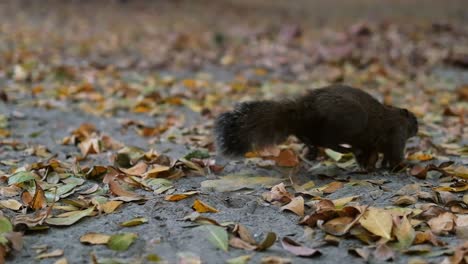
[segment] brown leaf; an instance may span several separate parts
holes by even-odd
[[[141,161],[135,165],[127,169],[123,168],[120,168],[121,171],[129,175],[142,176],[146,171],[148,167],[148,166],[145,162]]]
[[[322,190],[323,192],[324,193],[329,194],[334,192],[338,190],[339,189],[343,188],[343,187],[344,184],[341,182],[334,181],[336,182],[332,182],[328,184],[327,184],[326,188]]]
[[[284,237],[281,241],[283,248],[295,255],[297,256],[306,257],[311,257],[316,255],[320,255],[322,254],[319,250],[306,247],[301,245],[290,238],[286,237]]]
[[[284,167],[294,167],[298,165],[299,164],[299,160],[296,153],[293,150],[289,149],[283,149],[277,157],[271,158],[276,161],[277,165]]]
[[[240,238],[236,237],[232,237],[229,241],[229,245],[232,247],[241,249],[250,250],[254,250],[258,247],[255,245],[253,245],[245,241]]]
[[[400,249],[405,249],[412,245],[416,235],[414,230],[411,224],[406,215],[402,215],[404,216],[394,216],[393,219],[394,226],[393,231],[394,236],[397,238],[398,242],[396,246]]]
[[[282,207],[281,206],[281,210],[287,210],[291,211],[296,214],[302,217],[303,215],[304,217],[304,200],[302,196],[298,196],[298,197],[293,198],[291,202],[288,204]]]
[[[432,245],[437,246],[444,246],[446,243],[441,240],[440,240],[433,234],[431,230],[427,230],[423,232],[421,231],[416,232],[414,242],[414,244],[421,244],[430,242]]]
[[[373,253],[374,256],[377,260],[382,261],[386,261],[393,260],[395,257],[395,252],[389,247],[385,244],[379,244]]]
[[[233,231],[235,233],[243,240],[251,244],[256,245],[257,243],[253,237],[248,229],[244,225],[240,224],[236,224]]]
[[[197,199],[196,199],[192,207],[195,210],[200,213],[215,213],[219,212],[218,210],[211,206]]]
[[[33,197],[31,202],[29,203],[29,207],[33,209],[34,210],[36,210],[44,208],[47,206],[47,203],[44,191],[38,183],[39,182],[35,181],[36,187],[35,193]]]
[[[286,190],[284,183],[280,183],[272,187],[270,192],[265,193],[262,195],[265,200],[269,202],[278,201],[282,203],[289,203],[294,197],[293,195]]]
[[[441,214],[440,215],[429,220],[427,223],[430,227],[432,231],[433,232],[438,235],[441,234],[446,234],[454,230],[455,224],[455,215],[450,212],[446,212]]]
[[[111,192],[115,195],[119,196],[119,198],[124,198],[121,200],[128,201],[132,201],[141,200],[145,198],[133,192],[128,191],[122,188],[122,186],[116,181],[118,180],[112,180],[110,181],[109,182],[109,188]]]
[[[261,259],[261,264],[290,264],[292,263],[291,259],[279,257],[277,256],[266,256]]]
[[[407,195],[403,195],[405,196],[399,196],[394,202],[393,201],[394,205],[402,206],[406,206],[414,204],[418,201],[417,200],[415,197]]]

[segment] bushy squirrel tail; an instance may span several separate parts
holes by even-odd
[[[268,146],[272,146],[285,141],[291,133],[291,129],[289,125],[294,113],[294,105],[287,102],[263,101],[254,101],[238,104],[233,111],[227,112],[220,115],[215,122],[214,130],[216,145],[218,152],[226,156],[241,156],[247,152],[254,150],[260,150]]]

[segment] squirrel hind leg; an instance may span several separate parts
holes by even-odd
[[[379,158],[378,153],[376,150],[367,150],[357,149],[353,153],[359,166],[364,170],[367,172],[371,172],[376,170],[376,164]]]
[[[225,156],[232,157],[238,157],[242,155],[250,150],[251,146],[247,138],[242,136],[241,127],[239,117],[236,113],[232,112],[227,112],[222,114],[216,119],[215,124],[215,128],[214,133],[215,137],[216,147],[221,154]]]

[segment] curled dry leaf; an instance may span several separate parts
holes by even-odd
[[[254,244],[251,244],[238,237],[231,237],[230,241],[229,239],[229,245],[232,247],[247,250],[254,250],[258,247]]]
[[[417,198],[407,195],[403,195],[405,196],[400,196],[395,199],[393,203],[394,203],[394,205],[402,206],[406,206],[414,204],[417,202]]]
[[[229,240],[228,239],[228,234],[225,228],[223,227],[212,225],[204,225],[206,226],[202,226],[203,231],[207,233],[207,237],[208,239],[212,244],[226,252],[228,251]]]
[[[211,206],[197,199],[196,199],[192,207],[195,210],[200,213],[215,213],[219,212],[218,210]]]
[[[340,182],[334,181],[336,182],[332,182],[323,187],[322,192],[328,194],[332,193],[338,190],[339,189],[343,188],[344,184],[341,182]]]
[[[286,203],[291,202],[292,199],[294,199],[294,195],[293,195],[286,190],[284,183],[280,183],[272,187],[270,192],[267,192],[262,195],[265,200],[269,202],[278,201],[282,203]]]
[[[429,220],[427,223],[430,227],[433,233],[437,234],[438,235],[442,234],[446,234],[454,230],[455,224],[455,220],[456,216],[453,213],[449,212],[445,212]]]
[[[283,248],[285,249],[291,253],[297,256],[304,257],[310,257],[318,255],[322,255],[320,251],[316,249],[306,247],[301,245],[290,238],[286,237],[284,237],[281,241]]]
[[[298,197],[293,198],[290,203],[282,207],[281,206],[281,210],[288,210],[302,217],[303,215],[304,217],[304,200],[302,196],[298,196]]]
[[[263,251],[267,249],[273,245],[275,243],[277,235],[273,232],[269,232],[265,237],[257,246],[256,251]]]

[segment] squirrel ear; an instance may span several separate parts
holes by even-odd
[[[404,116],[409,117],[409,115],[410,115],[408,110],[404,108],[403,107],[400,111]]]

